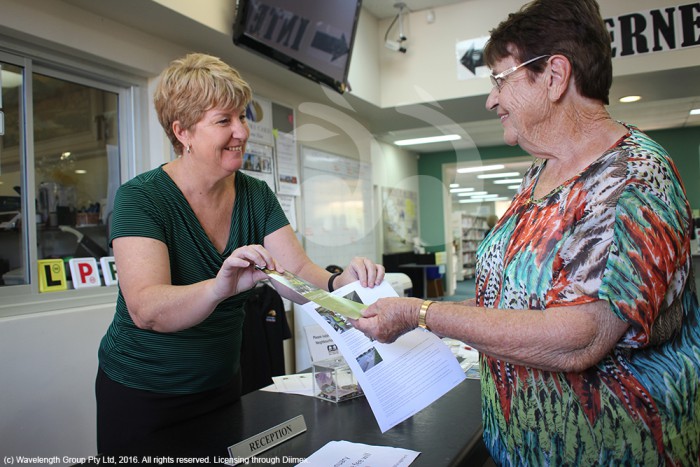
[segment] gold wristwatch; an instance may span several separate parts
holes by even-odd
[[[426,320],[428,309],[434,302],[430,300],[425,300],[422,304],[420,308],[418,320],[418,326],[426,330],[430,330],[427,325]]]

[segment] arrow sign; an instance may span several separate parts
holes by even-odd
[[[347,54],[349,50],[345,34],[338,38],[322,32],[317,31],[312,41],[311,47],[333,55],[331,61],[334,61],[340,57]]]
[[[474,45],[471,45],[461,58],[460,61],[461,64],[474,74],[477,67],[484,65],[483,58],[483,50],[474,48]]]

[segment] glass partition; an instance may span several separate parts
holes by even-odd
[[[0,61],[2,92],[0,105],[0,286],[25,285],[38,275],[28,273],[27,264],[31,264],[30,259],[59,259],[64,262],[67,282],[71,280],[68,262],[73,257],[95,257],[99,265],[99,258],[109,255],[108,232],[113,196],[120,182],[119,141],[119,94],[58,77],[28,71],[17,65]],[[36,241],[36,252],[26,246]],[[28,196],[29,202],[23,203],[23,196]],[[28,179],[31,186],[24,186]]]
[[[24,85],[24,71],[21,67],[0,61],[0,82],[2,91],[0,97],[0,285],[19,285],[28,283],[25,265],[28,257],[26,253],[21,194],[24,190],[23,183],[23,169],[25,149],[23,121],[25,113],[23,105]]]
[[[33,115],[34,131],[35,197],[37,201],[38,259],[62,259],[66,261],[73,257],[94,257],[98,259],[109,255],[107,229],[111,207],[110,185],[119,182],[118,163],[110,165],[110,159],[118,158],[118,94],[40,74],[33,73]]]

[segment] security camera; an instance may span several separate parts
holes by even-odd
[[[396,2],[393,7],[400,9],[399,11],[390,25],[385,34],[385,47],[391,50],[402,53],[406,53],[407,49],[403,44],[407,39],[403,29],[403,19],[404,9],[406,9],[406,4],[403,2]],[[391,40],[388,38],[391,30],[398,21],[399,34],[396,41]]]
[[[386,40],[385,43],[385,47],[391,50],[402,53],[406,53],[407,49],[399,42],[398,41]]]

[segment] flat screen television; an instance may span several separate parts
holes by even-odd
[[[317,82],[322,83],[341,93],[349,89],[347,79],[354,40],[361,7],[361,0],[237,0],[236,14],[233,26],[233,42],[238,46],[251,50],[280,64],[297,73]]]

